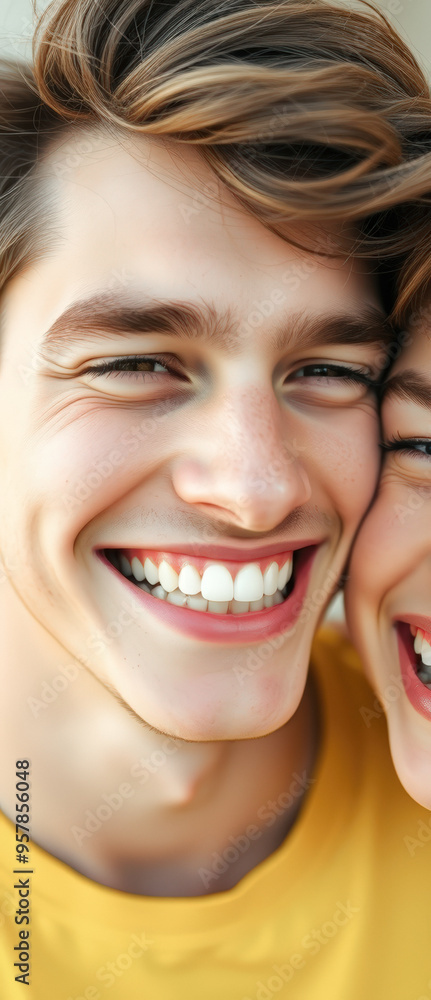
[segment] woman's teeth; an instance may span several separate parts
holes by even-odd
[[[133,578],[138,585],[153,596],[179,606],[187,607],[193,610],[224,614],[241,614],[258,611],[282,603],[285,598],[282,593],[292,576],[293,564],[292,554],[280,564],[273,560],[263,571],[256,563],[244,564],[234,576],[227,567],[220,563],[214,563],[207,566],[201,574],[194,564],[184,563],[179,572],[163,558],[158,565],[149,556],[142,561],[135,555],[130,561],[125,554],[119,551],[110,553],[111,559],[124,576]]]
[[[414,649],[416,654],[420,655],[421,659],[421,664],[417,672],[417,676],[426,686],[431,687],[431,636],[427,639],[423,630],[412,625],[410,627],[411,634],[414,638]]]

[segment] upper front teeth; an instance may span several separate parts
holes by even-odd
[[[231,574],[227,568],[222,565],[215,564],[205,568],[202,578],[200,590],[203,597],[209,601],[228,602],[234,598],[234,586]],[[241,599],[235,594],[235,598]]]
[[[151,559],[147,557],[145,560],[144,565],[145,578],[151,585],[159,583],[159,571],[157,565],[153,563]]]
[[[425,666],[431,667],[431,643],[426,638],[423,630],[414,626],[411,626],[411,632],[414,637],[414,649],[417,654],[421,656],[422,662]]]
[[[265,571],[263,575],[263,594],[267,596],[273,595],[278,588],[279,590],[279,579],[281,575],[279,571],[278,565],[276,562],[272,562]],[[292,570],[291,561],[290,559],[290,575]],[[288,563],[284,563],[284,568],[289,565]]]
[[[198,594],[201,590],[201,577],[196,567],[188,564],[182,567],[179,576],[179,588],[183,594],[192,596]]]
[[[260,567],[255,564],[248,564],[240,569],[235,578],[232,595],[236,601],[259,601],[263,596],[264,591],[263,576]]]
[[[160,563],[159,570],[159,579],[162,586],[168,593],[173,591],[178,588],[179,577],[175,570],[164,560]]]
[[[254,610],[258,610],[258,604],[264,606],[264,598],[272,596],[284,589],[292,574],[292,555],[284,560],[280,566],[274,561],[269,564],[263,573],[259,565],[255,563],[249,563],[242,566],[234,577],[226,566],[217,562],[206,566],[202,575],[194,564],[183,564],[179,573],[163,558],[158,567],[155,562],[148,557],[143,562],[135,556],[130,561],[123,553],[119,553],[119,566],[124,576],[133,576],[138,583],[147,580],[150,585],[160,584],[161,588],[168,593],[178,593],[178,603],[180,591],[184,596],[199,597],[206,601],[228,603],[234,600],[238,605],[255,603]]]

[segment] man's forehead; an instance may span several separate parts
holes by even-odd
[[[316,253],[307,253],[269,230],[228,192],[195,150],[168,147],[142,136],[117,139],[103,129],[84,129],[65,137],[44,161],[56,167],[59,242],[54,251],[23,277],[24,298],[18,306],[12,293],[13,308],[23,324],[31,320],[33,339],[78,336],[99,333],[174,331],[185,337],[216,339],[234,351],[259,333],[289,343],[298,337],[313,342],[390,341],[392,337],[379,313],[376,283],[366,262],[333,257],[333,233],[314,227]],[[152,194],[167,195],[167,205],[162,205],[141,186],[140,171],[148,176]],[[201,178],[210,178],[212,188],[202,198]],[[184,198],[184,182],[188,182],[190,198]],[[140,154],[150,147],[150,158]]]
[[[86,239],[97,236],[98,225],[103,226],[103,210],[112,233],[115,226],[120,238],[134,239],[136,234],[142,239],[175,235],[185,253],[192,253],[195,234],[217,254],[219,247],[216,237],[220,234],[220,244],[228,237],[238,256],[243,256],[245,262],[271,266],[285,258],[286,263],[294,259],[300,264],[310,257],[304,247],[311,248],[315,270],[324,265],[331,271],[344,270],[344,277],[350,272],[363,276],[366,282],[370,277],[369,265],[349,252],[344,259],[335,253],[341,228],[329,220],[323,226],[314,222],[285,222],[286,240],[278,236],[249,210],[217,176],[196,147],[171,140],[165,141],[143,135],[109,131],[103,126],[91,128],[81,126],[58,140],[44,157],[43,168],[45,178],[54,188],[63,232],[75,241],[80,230]],[[355,229],[344,225],[343,236],[350,250],[354,247]]]

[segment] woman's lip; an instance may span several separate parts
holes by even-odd
[[[424,632],[431,633],[431,617],[415,614],[404,614],[399,616],[394,620],[394,624],[403,623],[422,629]]]
[[[431,691],[421,682],[416,673],[415,668],[416,659],[413,648],[412,637],[410,633],[410,615],[409,622],[403,621],[397,621],[395,625],[398,643],[402,681],[408,698],[410,702],[417,712],[427,719],[431,721]],[[419,616],[412,616],[416,618]]]
[[[170,544],[164,540],[159,545],[153,544],[148,547],[148,551],[160,551],[194,556],[202,559],[252,562],[281,553],[291,552],[303,548],[321,545],[324,539],[315,537],[296,540],[287,540],[271,545],[267,545],[262,547],[246,545],[231,546],[223,545],[192,544],[188,543],[180,544]],[[129,542],[118,544],[111,541],[105,545],[99,546],[94,550],[97,554],[101,554],[102,550],[115,549],[135,549],[142,548],[141,544],[134,545]]]
[[[121,579],[130,594],[160,621],[187,636],[200,641],[232,645],[262,642],[285,631],[295,625],[303,606],[307,591],[312,566],[319,546],[306,547],[298,556],[295,572],[295,585],[289,597],[281,604],[261,612],[255,612],[242,615],[219,615],[206,612],[199,612],[186,608],[178,607],[167,602],[153,597],[140,589],[119,574],[102,553],[98,552],[99,557],[116,577]]]

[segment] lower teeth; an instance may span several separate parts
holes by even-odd
[[[140,589],[144,590],[155,598],[164,600],[176,606],[185,607],[195,610],[221,614],[242,614],[259,611],[283,603],[288,586],[283,591],[277,590],[274,595],[264,596],[261,600],[252,602],[241,602],[234,600],[229,602],[209,601],[203,598],[201,594],[186,596],[178,589],[169,593],[159,584],[152,587],[147,582],[137,583],[133,580]]]

